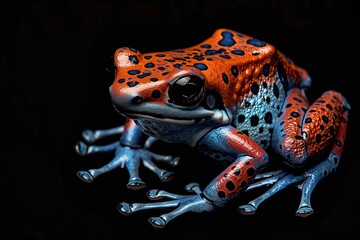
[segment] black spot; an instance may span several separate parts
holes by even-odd
[[[302,140],[303,139],[302,136],[298,135],[297,134],[294,138],[298,140]]]
[[[255,172],[255,169],[251,167],[252,168],[247,169],[246,173],[247,173],[248,176],[253,176]]]
[[[289,103],[284,107],[288,108],[292,106],[292,105],[293,104]]]
[[[165,59],[165,61],[170,62],[175,62],[177,60],[171,59]]]
[[[228,174],[229,173],[226,173],[222,176],[225,178],[227,178]]]
[[[325,101],[321,99],[320,99],[315,102],[321,103],[325,103]]]
[[[230,59],[232,58],[228,55],[221,55],[219,56],[225,59]]]
[[[129,61],[134,64],[138,64],[139,62],[137,57],[133,55],[129,56]]]
[[[211,45],[209,44],[204,44],[199,47],[203,48],[207,48],[207,49],[211,48]]]
[[[336,145],[340,147],[341,145],[342,147],[342,144],[340,140],[336,140],[335,143]]]
[[[261,145],[266,146],[267,144],[267,140],[261,140],[260,143]]]
[[[241,115],[238,116],[238,122],[241,123],[245,121],[245,116],[241,114]]]
[[[226,195],[223,191],[219,191],[218,194],[219,199],[220,198],[224,198]]]
[[[267,83],[265,82],[262,83],[263,88],[267,88]]]
[[[271,124],[272,122],[272,113],[271,112],[267,112],[264,117],[264,119],[267,124]]]
[[[329,120],[327,116],[323,115],[322,116],[322,120],[326,123],[328,123]]]
[[[341,122],[346,123],[346,119],[343,117],[341,117]]]
[[[288,81],[286,73],[284,68],[282,64],[279,63],[277,67],[278,74],[281,81],[284,87],[285,91],[287,91],[289,86],[288,85]]]
[[[256,95],[258,94],[259,90],[259,85],[257,83],[253,83],[251,86],[251,92]]]
[[[176,52],[181,53],[186,52],[182,49],[176,49],[178,50],[173,50],[173,52]]]
[[[332,106],[330,104],[326,104],[326,106],[329,110],[333,110]]]
[[[151,68],[155,66],[154,63],[150,62],[146,64],[145,65],[146,68]]]
[[[205,55],[210,55],[221,54],[221,52],[216,50],[210,49],[212,50],[207,50],[205,51]]]
[[[224,73],[222,74],[222,78],[225,84],[228,84],[229,82],[228,76]]]
[[[232,50],[231,53],[237,55],[241,55],[241,56],[245,54],[244,51],[240,50]]]
[[[253,54],[251,55],[256,56],[260,54],[260,52],[259,51],[255,51],[251,53]]]
[[[202,56],[194,56],[193,58],[199,61],[200,61],[204,60],[204,57]]]
[[[247,135],[248,137],[249,135],[249,134],[248,130],[242,130],[243,134]]]
[[[201,63],[198,63],[194,64],[194,67],[200,70],[207,70],[208,69],[207,65]]]
[[[323,131],[325,129],[324,125],[320,125],[320,129]]]
[[[162,70],[161,71],[165,70],[165,67],[158,67],[158,70]]]
[[[263,67],[263,74],[264,76],[268,76],[270,72],[270,65],[269,64],[265,64]]]
[[[253,127],[258,125],[259,119],[259,117],[255,115],[250,117],[251,126],[253,126]]]
[[[338,160],[337,156],[336,158],[335,156],[334,159],[333,159],[335,164],[337,164]]]
[[[151,73],[144,73],[140,75],[137,75],[137,77],[141,79],[142,78],[144,78],[151,75]]]
[[[246,101],[245,103],[245,107],[250,107],[251,105],[249,101]]]
[[[267,45],[264,43],[264,42],[254,38],[252,39],[250,39],[246,41],[246,43],[257,47],[262,47]]]
[[[241,187],[245,187],[247,184],[247,182],[245,180],[241,182]]]
[[[125,79],[123,78],[119,79],[117,79],[119,80],[116,82],[121,83],[125,82]]]
[[[154,82],[158,81],[158,78],[150,78],[150,81]]]
[[[129,69],[128,74],[133,75],[139,74],[141,72],[138,70],[130,70]]]
[[[240,174],[240,170],[241,169],[237,168],[235,169],[234,170],[234,175],[239,176]]]
[[[264,129],[265,128],[261,127],[259,129],[259,133],[263,133]]]
[[[230,181],[226,183],[226,187],[229,191],[233,191],[235,188],[235,186],[233,182],[231,181]]]
[[[176,68],[181,68],[182,65],[180,64],[174,64],[173,66]]]
[[[289,114],[293,117],[298,117],[301,115],[297,112],[291,112],[291,114]]]
[[[279,125],[281,126],[282,125],[286,122],[285,121],[281,121]]]
[[[277,85],[275,83],[273,86],[273,92],[276,98],[280,97],[279,96],[279,89]]]
[[[161,54],[156,54],[157,57],[165,57],[165,54],[159,53]]]
[[[321,142],[322,136],[321,134],[317,134],[316,137],[316,142],[319,143]]]
[[[233,34],[231,32],[225,31],[221,33],[221,34],[223,38],[223,39],[218,42],[220,44],[218,45],[227,46],[231,46],[235,44],[236,43],[233,38]]]
[[[144,56],[144,58],[148,60],[152,58],[152,56]]]
[[[159,98],[161,96],[161,92],[158,90],[154,90],[151,95],[152,95],[153,98]]]
[[[293,101],[294,100],[297,102],[302,103],[302,100],[296,97],[293,97]]]
[[[169,72],[165,72],[160,75],[164,76],[166,75],[169,74]]]
[[[231,71],[234,77],[237,77],[238,75],[238,70],[236,66],[232,66],[231,69]]]
[[[266,97],[266,102],[268,105],[271,101],[270,97]]]
[[[130,87],[133,87],[137,85],[138,85],[139,82],[135,81],[131,82],[129,82],[126,84]]]
[[[330,134],[333,135],[335,134],[335,128],[332,126],[330,126],[329,129]]]
[[[312,119],[310,117],[305,119],[305,123],[311,123],[312,121]]]
[[[135,97],[131,100],[132,105],[133,104],[139,104],[143,102],[143,99],[139,96],[137,96]]]

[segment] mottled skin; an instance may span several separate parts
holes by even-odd
[[[217,207],[221,207],[248,190],[267,185],[273,185],[264,194],[245,205],[239,206],[238,210],[244,214],[253,214],[262,202],[280,190],[293,185],[299,187],[302,192],[301,200],[296,215],[307,216],[313,213],[310,201],[311,194],[317,183],[330,172],[337,168],[344,145],[346,133],[348,114],[350,107],[346,100],[340,93],[331,90],[325,92],[313,103],[308,103],[304,90],[311,85],[311,79],[305,70],[297,66],[270,44],[240,33],[227,29],[218,29],[212,36],[203,42],[190,48],[143,54],[134,49],[125,47],[117,49],[114,55],[114,62],[116,69],[115,79],[110,88],[110,93],[114,106],[126,119],[125,125],[114,129],[93,131],[87,130],[83,132],[83,137],[90,143],[105,136],[122,133],[119,142],[104,146],[87,145],[83,142],[76,143],[76,150],[81,156],[102,151],[115,151],[115,159],[101,168],[78,172],[78,176],[85,182],[91,182],[99,175],[120,166],[127,168],[130,176],[127,187],[131,189],[138,189],[146,186],[138,174],[138,169],[141,164],[157,174],[162,181],[170,180],[173,174],[156,166],[152,160],[165,161],[174,166],[178,163],[178,158],[150,153],[149,148],[155,139],[175,143],[184,143],[219,161],[227,163],[228,166],[201,191],[196,184],[188,184],[187,189],[195,194],[187,196],[174,194],[159,190],[152,190],[147,193],[150,199],[170,198],[169,201],[146,203],[118,203],[118,210],[125,215],[141,210],[157,208],[176,208],[172,211],[157,217],[150,218],[149,222],[155,227],[163,227],[174,218],[186,212],[212,211]],[[271,160],[266,151],[269,147],[273,149],[287,166],[277,171],[263,173]]]

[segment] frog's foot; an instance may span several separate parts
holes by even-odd
[[[320,163],[301,173],[294,174],[289,172],[284,171],[267,179],[264,179],[255,184],[253,188],[258,187],[256,184],[263,186],[268,184],[261,184],[262,181],[272,184],[271,188],[257,198],[251,201],[247,204],[239,206],[238,211],[244,215],[254,214],[258,208],[261,203],[272,196],[276,193],[290,186],[295,186],[302,191],[299,207],[296,212],[296,216],[305,217],[310,216],[314,212],[311,206],[310,198],[315,187],[321,179],[323,179],[330,172],[334,169],[334,162],[338,161],[339,156],[334,153],[331,153],[326,160]],[[250,185],[249,189],[253,185]]]
[[[147,210],[152,209],[175,209],[168,213],[162,215],[158,217],[152,217],[148,220],[151,225],[155,228],[164,228],[170,221],[179,216],[185,213],[194,212],[209,212],[214,210],[215,206],[211,202],[207,200],[202,196],[201,191],[196,183],[191,183],[186,186],[186,190],[195,193],[195,195],[182,195],[170,193],[166,191],[158,190],[155,189],[148,191],[147,195],[150,199],[155,200],[163,198],[172,199],[167,201],[162,202],[148,203],[131,203],[131,204],[124,202],[119,203],[117,206],[119,212],[124,215],[129,215],[139,211]]]
[[[114,169],[119,167],[123,168],[126,167],[130,176],[127,184],[127,188],[137,190],[146,187],[145,182],[139,177],[139,168],[141,164],[156,174],[162,182],[166,182],[172,180],[174,176],[174,172],[157,167],[152,160],[163,161],[175,167],[179,161],[179,158],[166,155],[155,154],[145,149],[134,149],[121,146],[119,142],[116,142],[108,145],[100,146],[87,146],[84,142],[79,142],[75,148],[80,155],[88,155],[97,152],[115,150],[115,156],[113,160],[107,164],[97,169],[92,169],[78,172],[77,175],[82,181],[89,183],[99,176]]]
[[[313,214],[313,208],[310,206],[301,206],[301,208],[300,206],[296,212],[296,216],[302,217],[306,217],[312,214]]]

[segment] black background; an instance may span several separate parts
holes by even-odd
[[[293,237],[348,235],[356,232],[355,223],[358,207],[355,196],[359,188],[355,175],[358,168],[358,158],[355,114],[358,106],[355,85],[358,80],[358,41],[355,36],[358,29],[356,22],[355,7],[347,1],[234,1],[228,0],[188,1],[93,1],[78,0],[74,1],[12,1],[2,6],[0,11],[1,51],[1,95],[2,127],[1,156],[2,170],[0,175],[2,222],[1,239],[74,239],[118,239],[151,238],[222,237],[265,237],[280,236]],[[120,201],[134,202],[147,201],[145,194],[148,189],[157,188],[185,194],[183,185],[195,180],[203,187],[220,172],[220,167],[187,147],[160,143],[153,146],[156,152],[183,156],[180,165],[175,169],[176,177],[171,183],[161,183],[156,176],[142,167],[140,173],[147,186],[145,190],[135,191],[126,189],[128,175],[125,169],[118,169],[100,177],[90,184],[83,183],[76,176],[76,171],[99,167],[111,160],[112,154],[102,154],[85,158],[77,156],[72,148],[79,139],[84,128],[96,129],[111,128],[124,122],[111,105],[107,90],[112,81],[111,56],[116,48],[124,46],[134,47],[143,53],[189,47],[202,41],[220,27],[229,28],[268,42],[280,49],[300,66],[308,70],[313,79],[313,87],[307,91],[310,101],[316,99],[324,90],[333,89],[343,93],[352,106],[345,149],[337,172],[320,182],[311,197],[315,213],[306,219],[294,216],[300,200],[300,191],[292,187],[284,190],[261,205],[254,216],[243,216],[235,211],[235,207],[259,195],[262,191],[248,192],[236,204],[212,213],[184,215],[174,220],[164,229],[153,229],[147,221],[150,216],[158,216],[167,211],[150,211],[124,216],[117,212],[115,206]]]

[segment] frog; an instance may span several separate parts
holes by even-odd
[[[151,202],[118,202],[116,206],[120,213],[127,216],[142,211],[153,209],[169,210],[162,215],[148,218],[149,223],[155,228],[163,228],[174,219],[186,213],[212,212],[238,200],[245,192],[262,187],[268,187],[264,193],[245,204],[237,205],[236,211],[244,215],[254,215],[262,203],[283,189],[294,186],[301,190],[301,197],[295,215],[302,217],[306,217],[314,213],[311,203],[311,196],[317,184],[337,169],[345,144],[349,115],[351,108],[344,95],[335,90],[326,90],[313,102],[309,101],[305,91],[311,87],[312,79],[306,69],[299,66],[272,44],[227,28],[217,28],[209,38],[191,47],[158,52],[142,53],[133,47],[119,47],[114,54],[114,79],[109,89],[112,104],[118,113],[125,119],[124,124],[113,128],[93,130],[85,129],[82,133],[83,139],[75,144],[75,151],[81,156],[102,152],[113,152],[115,157],[111,161],[100,168],[78,171],[77,176],[83,181],[89,183],[99,176],[116,168],[126,168],[130,178],[126,186],[131,190],[137,190],[147,187],[139,175],[139,167],[143,166],[156,174],[163,183],[174,179],[174,172],[158,167],[156,162],[164,162],[176,168],[180,160],[180,156],[165,155],[154,153],[151,149],[155,141],[160,141],[189,146],[207,157],[225,165],[211,181],[202,189],[196,181],[184,186],[189,194],[178,194],[153,188],[146,193]],[[116,134],[120,134],[119,141],[106,145],[94,145],[97,140]],[[272,161],[282,162],[279,169],[268,169]],[[276,159],[269,158],[269,149],[276,153]]]

